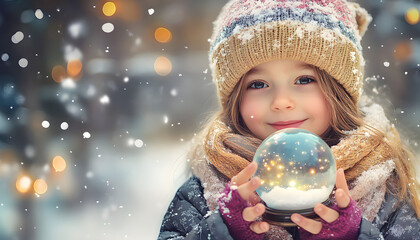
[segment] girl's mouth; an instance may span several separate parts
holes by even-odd
[[[308,119],[303,119],[305,120],[299,120],[285,121],[281,121],[268,124],[277,130],[279,130],[289,128],[299,128],[301,124],[307,120]]]

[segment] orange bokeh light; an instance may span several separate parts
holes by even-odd
[[[403,61],[408,60],[411,56],[413,51],[411,43],[407,41],[403,41],[403,42],[398,43],[395,48],[394,55],[397,60]]]
[[[63,66],[59,65],[53,67],[52,72],[51,74],[54,81],[59,83],[65,79],[67,75],[66,70]]]
[[[67,74],[71,77],[75,77],[79,75],[81,73],[82,69],[82,64],[80,60],[76,59],[72,60],[70,60],[67,65]]]
[[[155,30],[155,37],[156,41],[160,42],[161,43],[166,43],[172,40],[172,36],[171,32],[167,29],[162,27],[160,27]]]
[[[417,24],[420,20],[420,14],[417,8],[411,8],[406,12],[405,17],[406,21],[410,24],[413,25]]]
[[[16,188],[18,192],[22,193],[26,193],[31,188],[32,184],[32,180],[29,176],[25,175],[20,175],[16,181]]]
[[[169,74],[172,70],[172,66],[171,61],[167,58],[163,56],[159,56],[155,61],[154,66],[155,71],[158,75],[163,76],[165,76]]]
[[[45,193],[47,191],[48,187],[48,186],[45,180],[41,179],[37,179],[34,183],[33,187],[35,192],[40,195]]]
[[[115,14],[116,10],[116,5],[112,2],[106,2],[103,6],[102,10],[105,16],[111,16]]]
[[[61,172],[65,170],[66,166],[66,161],[61,156],[57,156],[53,158],[52,162],[52,166],[56,172]]]

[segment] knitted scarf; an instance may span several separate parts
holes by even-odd
[[[386,183],[395,168],[395,164],[391,158],[388,148],[384,141],[380,141],[375,138],[370,130],[364,127],[352,131],[336,145],[331,148],[338,168],[343,168],[349,185],[351,196],[362,210],[364,217],[373,222],[384,198],[386,189]],[[255,138],[246,137],[232,133],[230,128],[220,121],[214,121],[210,128],[203,144],[198,143],[189,156],[194,174],[201,179],[204,189],[204,196],[211,211],[217,209],[217,197],[231,178],[248,165],[261,141]],[[395,131],[386,118],[382,108],[378,105],[374,104],[361,109],[366,113],[365,122],[390,135]],[[290,234],[280,226],[271,226],[266,235],[266,239],[292,239]]]
[[[254,154],[262,141],[260,139],[232,133],[230,129],[222,121],[215,121],[211,127],[207,137],[204,148],[210,162],[223,174],[230,179],[237,174],[253,160]],[[349,135],[342,141],[331,148],[333,154],[338,168],[344,168],[347,181],[353,180],[371,167],[380,163],[385,158],[390,158],[389,151],[389,147],[380,139],[375,138],[370,129],[363,127],[355,131],[349,132]],[[395,131],[392,127],[391,131]],[[350,142],[353,144],[348,144]]]

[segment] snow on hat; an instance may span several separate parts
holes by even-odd
[[[209,54],[210,66],[221,104],[224,106],[235,85],[246,72],[259,64],[276,59],[290,59],[302,61],[320,68],[326,71],[338,81],[350,95],[354,102],[358,101],[364,73],[364,62],[360,40],[372,18],[366,11],[357,4],[343,0],[231,0],[223,8],[217,19],[214,23],[214,27]]]

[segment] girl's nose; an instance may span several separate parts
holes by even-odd
[[[274,111],[278,111],[291,110],[295,109],[296,106],[294,101],[288,93],[283,92],[281,93],[277,93],[273,100],[271,105],[271,109]]]

